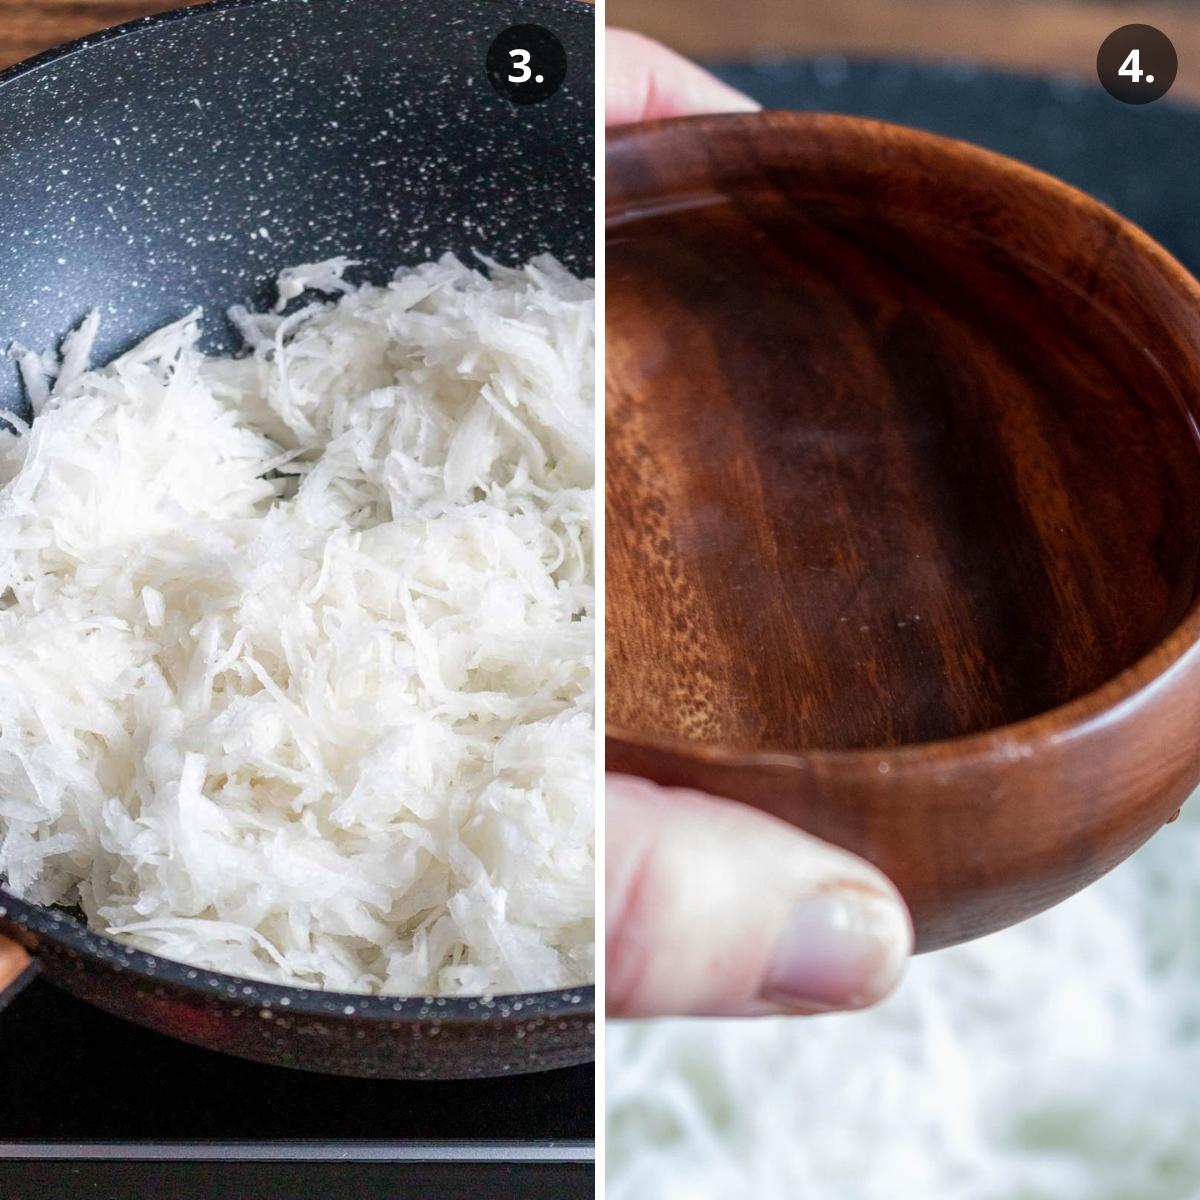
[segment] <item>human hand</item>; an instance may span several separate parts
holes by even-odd
[[[660,43],[630,31],[614,29],[606,32],[606,124],[610,126],[657,118],[705,113],[756,111],[758,104]]]
[[[903,901],[885,876],[863,861],[745,805],[681,789],[665,789],[639,779],[610,774],[606,788],[606,997],[609,1016],[645,1017],[669,1015],[738,1016],[823,1012],[864,1007],[882,998],[895,984],[912,949],[911,923]]]

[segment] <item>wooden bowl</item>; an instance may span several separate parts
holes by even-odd
[[[654,123],[611,133],[607,153],[607,768],[740,799],[867,857],[892,876],[912,908],[920,950],[939,947],[1003,927],[1056,903],[1113,867],[1173,816],[1200,778],[1200,441],[1200,287],[1169,255],[1128,222],[1060,181],[981,149],[907,129],[848,117],[769,113]]]

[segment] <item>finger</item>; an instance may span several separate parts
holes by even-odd
[[[911,923],[905,906],[890,882],[865,862],[744,805],[612,775],[607,782],[607,1011],[613,1016],[704,1015],[751,1015],[861,1008],[883,998],[896,983],[912,947]]]
[[[758,104],[668,48],[639,34],[623,30],[608,30],[606,36],[606,125],[617,125],[656,118],[707,113],[757,111]]]

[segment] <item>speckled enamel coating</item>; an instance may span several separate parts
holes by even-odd
[[[199,303],[207,308],[209,345],[227,348],[235,343],[223,314],[230,303],[267,300],[271,278],[284,266],[342,253],[364,260],[363,276],[382,281],[397,264],[419,262],[446,250],[516,262],[549,249],[579,272],[591,272],[594,252],[593,9],[565,0],[233,0],[143,20],[22,64],[0,76],[0,348],[12,337],[37,349],[52,345],[94,305],[104,313],[98,355],[109,356]],[[367,997],[269,985],[189,968],[91,933],[70,915],[26,905],[0,890],[0,930],[26,944],[49,979],[108,1011],[191,1042],[265,1062],[349,1075],[449,1079],[534,1071],[588,1061],[594,1053],[594,989],[484,999]],[[553,29],[569,53],[568,77],[561,91],[542,105],[516,106],[494,93],[483,70],[487,46],[502,29],[531,20]],[[0,406],[24,409],[12,364],[0,360]]]

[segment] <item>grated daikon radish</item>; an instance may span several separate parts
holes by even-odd
[[[573,986],[593,977],[594,289],[549,257],[483,274],[449,257],[398,273],[388,287],[346,285],[347,259],[295,268],[280,277],[284,301],[313,286],[342,295],[289,314],[230,311],[251,352],[238,358],[200,352],[197,312],[161,330],[101,370],[87,370],[95,316],[65,341],[61,358],[16,351],[38,417],[27,433],[16,420],[0,437],[0,872],[13,894],[40,904],[80,905],[91,926],[156,954],[239,976],[355,992],[492,995]]]
[[[1110,875],[1052,910],[985,939],[914,959],[898,993],[871,1011],[809,1019],[619,1023],[607,1031],[608,1200],[794,1200],[1200,1200],[1200,1112],[1195,1099],[1200,1067],[1200,873],[1200,797],[1195,797],[1177,821]]]

